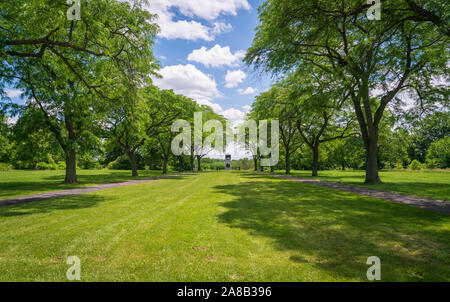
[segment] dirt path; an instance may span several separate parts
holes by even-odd
[[[31,202],[36,202],[60,197],[64,197],[83,194],[112,188],[137,184],[163,179],[171,178],[181,176],[187,175],[191,175],[194,173],[185,173],[183,174],[179,174],[169,175],[143,179],[126,181],[122,182],[98,185],[87,187],[65,190],[56,191],[52,192],[16,197],[4,199],[0,199],[0,207],[23,204]]]
[[[284,175],[279,175],[264,173],[255,173],[258,174],[276,177],[304,183],[311,183],[317,185],[345,191],[368,196],[408,205],[420,208],[432,210],[443,213],[450,214],[450,202],[442,200],[429,199],[416,196],[405,195],[401,194],[377,190],[332,182],[311,179],[301,178]]]

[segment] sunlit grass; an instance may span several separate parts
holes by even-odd
[[[446,171],[380,171],[380,178],[384,184],[370,185],[364,184],[365,176],[365,171],[339,171],[334,170],[330,171],[319,171],[319,176],[317,179],[354,185],[403,194],[420,196],[425,198],[438,199],[450,201],[450,170]],[[311,171],[292,171],[291,175],[304,178],[311,178]],[[276,174],[284,174],[284,171],[277,171]]]
[[[73,255],[81,258],[81,281],[366,281],[367,261],[368,256],[379,256],[382,263],[382,281],[450,281],[450,216],[412,207],[317,186],[245,173],[231,173],[221,172],[186,176],[107,190],[94,193],[9,207],[0,208],[0,281],[66,281],[67,257]]]
[[[79,185],[68,185],[63,183],[65,176],[65,171],[58,170],[54,171],[36,171],[22,170],[0,171],[0,199],[19,196],[29,195],[54,191],[101,184],[120,182],[132,179],[137,179],[131,177],[131,171],[97,170],[77,170]],[[142,178],[158,176],[162,175],[162,171],[139,171],[140,175],[138,179]]]

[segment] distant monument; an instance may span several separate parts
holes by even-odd
[[[228,171],[231,171],[231,155],[226,155],[225,157],[226,169],[224,170]]]

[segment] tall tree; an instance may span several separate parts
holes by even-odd
[[[44,118],[42,112],[37,108],[29,105],[22,113],[19,117],[16,124],[12,128],[14,147],[14,161],[24,162],[20,166],[23,168],[29,168],[36,169],[38,162],[48,162],[51,156],[57,159],[63,157],[61,148],[50,131],[46,127]]]
[[[109,122],[113,125],[112,137],[116,139],[118,143],[129,158],[132,170],[132,176],[137,178],[138,172],[136,162],[136,153],[145,143],[147,139],[154,137],[169,128],[174,121],[181,116],[184,109],[184,103],[191,101],[179,95],[175,95],[172,90],[160,90],[152,85],[141,89],[136,93],[131,93],[127,90],[124,95],[122,103],[117,103]]]
[[[275,85],[268,91],[263,93],[257,97],[255,102],[253,105],[252,116],[259,120],[279,120],[279,130],[285,157],[285,164],[286,174],[290,174],[291,168],[291,155],[297,151],[302,145],[302,139],[301,139],[296,126],[296,113],[292,106],[288,105],[289,92],[287,88],[280,85]]]
[[[100,121],[98,114],[105,106],[102,101],[114,101],[111,88],[126,79],[125,75],[132,70],[136,78],[143,79],[148,78],[157,67],[152,52],[152,44],[159,27],[152,23],[154,16],[142,9],[138,0],[133,7],[129,3],[111,0],[83,1],[81,20],[68,20],[66,13],[69,7],[64,0],[55,0],[34,1],[19,0],[14,3],[2,2],[0,8],[1,13],[0,30],[0,65],[1,85],[12,84],[21,89],[38,105],[44,115],[48,128],[52,131],[65,153],[66,159],[66,183],[77,183],[76,154],[83,139],[90,135],[90,128]]]
[[[442,87],[436,87],[432,81],[434,77],[443,74],[447,68],[448,54],[446,47],[448,40],[448,10],[442,1],[432,1],[432,5],[425,5],[423,1],[403,0],[382,1],[382,19],[377,21],[369,20],[366,15],[371,4],[356,0],[325,0],[321,1],[313,0],[298,1],[294,0],[274,0],[265,2],[259,9],[261,24],[258,28],[252,47],[247,51],[246,62],[275,73],[289,71],[310,62],[342,82],[348,87],[354,111],[357,117],[366,150],[366,183],[381,183],[378,173],[378,154],[379,126],[386,108],[393,103],[399,102],[398,94],[407,89],[417,101],[426,101],[420,96],[434,93]],[[434,97],[428,101],[437,101]]]

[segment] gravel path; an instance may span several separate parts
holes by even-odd
[[[148,178],[136,180],[132,180],[123,182],[106,184],[98,185],[87,187],[65,190],[63,190],[45,193],[32,195],[15,197],[6,199],[0,199],[0,207],[3,207],[12,205],[16,205],[46,200],[60,197],[64,197],[83,194],[112,188],[130,185],[143,183],[156,180],[169,178],[187,175],[191,175],[194,173],[187,173],[183,174],[178,174]]]
[[[265,173],[255,173],[258,174],[276,177],[304,183],[311,183],[317,185],[345,191],[382,199],[397,203],[409,205],[415,207],[432,210],[443,213],[450,214],[450,202],[442,200],[429,199],[416,196],[405,195],[396,193],[382,191],[338,183],[311,179],[301,178],[284,175],[277,175]]]

